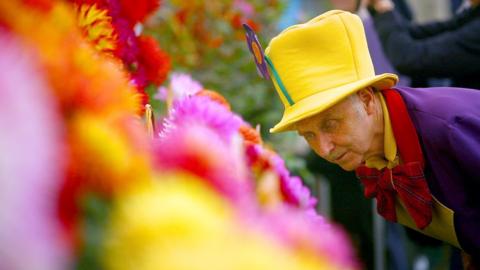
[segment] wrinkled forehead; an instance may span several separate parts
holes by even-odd
[[[307,118],[301,120],[296,123],[295,124],[295,128],[298,132],[307,131],[310,129],[314,128],[321,124],[325,120],[333,118],[341,114],[342,114],[342,110],[339,109],[339,107],[340,103],[337,103],[330,108],[324,111],[314,114],[314,115]]]
[[[295,123],[294,127],[296,131],[300,134],[310,131],[314,129],[318,126],[328,117],[327,112],[328,111],[324,111],[316,114],[312,116],[301,120]]]
[[[329,108],[325,110],[315,114],[314,115],[301,120],[295,123],[294,127],[298,132],[320,125],[323,121],[335,118],[340,118],[346,115],[354,105],[354,100],[352,97],[355,95],[350,95],[340,101]]]

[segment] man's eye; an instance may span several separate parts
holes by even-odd
[[[333,131],[337,128],[338,124],[338,121],[333,119],[330,119],[325,122],[322,127],[323,130],[329,132]]]
[[[314,134],[312,133],[306,133],[308,134],[303,134],[303,136],[307,141],[310,140],[314,138]]]

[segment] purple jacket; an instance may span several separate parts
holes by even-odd
[[[454,225],[458,240],[463,249],[474,258],[480,258],[480,90],[447,87],[429,88],[419,88],[395,87],[404,99],[411,118],[416,128],[426,161],[425,175],[432,194],[446,206],[454,211]]]

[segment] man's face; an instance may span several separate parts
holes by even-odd
[[[372,114],[367,111],[367,104],[364,104],[355,94],[351,97],[347,98],[329,109],[297,123],[296,128],[299,134],[304,137],[312,149],[320,156],[330,162],[337,164],[345,170],[349,171],[357,168],[365,160],[369,153],[374,136],[373,127],[374,120]]]

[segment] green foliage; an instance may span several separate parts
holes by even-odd
[[[263,79],[259,76],[252,56],[248,49],[243,28],[240,23],[246,22],[254,28],[264,49],[267,47],[269,40],[279,32],[276,25],[288,1],[277,1],[273,0],[265,1],[256,0],[244,1],[223,0],[201,1],[172,1],[165,1],[156,16],[146,24],[144,31],[157,39],[164,50],[172,56],[173,70],[189,73],[195,79],[202,83],[205,88],[214,90],[224,95],[231,105],[233,110],[254,126],[260,125],[261,135],[265,142],[270,142],[286,161],[287,165],[293,174],[300,175],[307,184],[313,185],[315,179],[308,171],[302,157],[298,153],[298,137],[294,134],[276,134],[272,136],[268,130],[280,120],[283,112],[283,107],[271,82]],[[253,9],[253,13],[245,12],[237,3],[246,1]],[[152,104],[157,111],[161,104]],[[150,96],[154,89],[149,89]]]
[[[82,210],[84,219],[81,224],[81,234],[84,238],[81,240],[85,241],[81,244],[81,248],[76,265],[76,270],[85,270],[102,269],[100,253],[101,249],[101,245],[104,241],[104,232],[108,219],[111,208],[111,202],[106,199],[101,197],[97,194],[89,193],[84,195],[80,202],[80,212]]]
[[[254,13],[244,12],[234,1],[216,0],[212,1],[190,1],[186,3],[179,1],[166,1],[156,16],[145,26],[145,32],[156,37],[163,49],[171,55],[173,64],[172,71],[182,71],[190,74],[207,88],[220,92],[232,104],[232,109],[253,125],[261,124],[263,136],[268,136],[266,128],[272,127],[280,118],[283,109],[279,99],[273,98],[276,94],[271,82],[261,79],[257,73],[253,58],[248,49],[244,37],[244,33],[241,23],[246,22],[258,29],[257,33],[263,46],[267,46],[267,42],[276,32],[274,23],[280,15],[284,4],[277,1],[245,1],[253,7]]]

